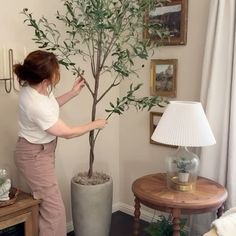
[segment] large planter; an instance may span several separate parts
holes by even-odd
[[[109,236],[111,220],[112,212],[113,183],[112,178],[107,182],[103,184],[93,185],[82,185],[75,182],[73,177],[72,179],[71,184],[71,194],[72,214],[75,236]]]

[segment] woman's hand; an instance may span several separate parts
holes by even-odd
[[[83,125],[79,125],[72,127],[69,126],[59,119],[55,124],[46,130],[45,131],[52,135],[68,139],[80,136],[91,131],[91,130],[100,129],[98,130],[105,128],[103,127],[107,124],[107,120],[103,119],[98,119],[94,121]]]
[[[71,90],[75,95],[78,95],[81,91],[85,85],[85,79],[81,76],[79,76],[75,81],[73,86]]]
[[[94,121],[94,123],[96,127],[96,129],[103,129],[107,123],[108,123],[106,119],[98,119]]]
[[[73,86],[71,90],[64,94],[58,97],[56,97],[56,99],[60,107],[62,106],[69,101],[74,97],[78,95],[85,85],[85,79],[81,76],[79,76],[75,81]]]

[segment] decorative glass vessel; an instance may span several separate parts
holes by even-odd
[[[9,174],[7,169],[3,168],[0,168],[0,187],[4,182],[5,184],[5,181],[9,178]]]
[[[196,186],[197,177],[198,173],[199,159],[197,155],[191,152],[185,147],[180,146],[175,153],[171,155],[166,158],[167,183],[168,188],[173,190],[182,191],[191,191],[195,190]]]
[[[2,166],[0,169],[0,202],[6,201],[10,199],[9,194],[10,194],[11,184],[10,174],[9,169]]]

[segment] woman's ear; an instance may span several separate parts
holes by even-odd
[[[51,84],[51,81],[48,79],[44,79],[41,83],[43,84],[41,85],[48,86]]]

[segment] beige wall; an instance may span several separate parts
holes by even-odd
[[[131,191],[131,186],[133,181],[140,176],[152,173],[164,171],[164,159],[167,154],[174,151],[173,149],[151,144],[149,142],[149,112],[137,112],[133,109],[120,119],[120,189],[120,202],[127,204],[127,206],[133,206],[133,195]],[[188,29],[188,41],[186,46],[167,46],[156,49],[154,54],[150,59],[178,59],[177,86],[177,95],[176,100],[199,100],[201,75],[202,61],[204,50],[204,45],[206,30],[208,14],[209,1],[203,0],[189,0]],[[140,73],[141,80],[144,84],[142,92],[140,95],[145,96],[150,95],[149,90],[149,84],[150,60],[145,63],[144,69]],[[163,109],[157,108],[156,109],[152,109],[152,111],[163,111]],[[122,86],[121,93],[125,92],[125,86]]]
[[[131,192],[131,185],[134,179],[143,175],[159,171],[163,171],[163,159],[166,154],[173,150],[163,147],[149,144],[149,113],[131,110],[121,117],[116,116],[111,119],[108,126],[103,132],[102,136],[98,139],[96,151],[95,169],[104,171],[112,175],[114,182],[114,205],[118,206],[119,202],[132,206],[133,204],[133,196]],[[207,18],[207,14],[209,1],[205,0],[189,0],[189,9],[188,40],[187,46],[179,46],[165,47],[157,49],[152,57],[154,59],[165,59],[178,58],[177,93],[177,99],[186,100],[198,100],[199,95],[203,52]],[[44,15],[50,17],[54,16],[54,9],[60,9],[61,5],[59,0],[51,0],[49,5],[47,0],[27,0],[15,1],[11,0],[1,2],[0,15],[0,48],[4,45],[8,48],[13,48],[18,61],[23,58],[24,50],[24,46],[29,51],[35,50],[36,46],[32,41],[32,31],[23,24],[24,17],[18,13],[25,7],[30,9],[38,16]],[[73,175],[82,170],[87,170],[88,160],[88,135],[72,140],[67,140],[59,139],[57,150],[56,152],[57,156],[56,168],[59,181],[67,211],[67,222],[71,223],[70,198],[70,180]],[[8,166],[11,170],[14,185],[24,185],[18,174],[13,162],[13,153],[17,135],[17,92],[6,94],[4,90],[4,84],[0,80],[0,138],[1,142],[0,149],[0,166]],[[90,116],[90,98],[87,91],[83,91],[80,97],[76,98],[68,104],[63,107],[61,111],[61,118],[69,124],[82,123],[88,121]],[[144,68],[140,73],[140,78],[138,82],[145,83],[139,96],[145,96],[149,95],[149,69],[150,59],[145,64]],[[73,76],[62,68],[62,81],[56,90],[56,94],[60,94],[70,89],[73,83]],[[123,83],[121,90],[115,90],[104,99],[104,104],[107,104],[120,94],[125,94],[127,84]],[[101,118],[105,116],[103,109],[99,108],[98,114]],[[82,62],[86,72],[89,78],[89,69],[86,63]]]
[[[23,58],[25,46],[28,52],[37,48],[31,39],[33,35],[29,27],[23,24],[24,16],[19,14],[23,8],[27,7],[38,16],[44,15],[51,17],[55,15],[56,9],[60,9],[61,5],[61,1],[57,0],[51,0],[49,5],[47,0],[23,0],[19,1],[2,1],[0,11],[0,27],[1,31],[0,38],[0,51],[4,45],[6,48],[13,48],[16,56],[19,60]],[[65,204],[67,212],[67,220],[70,225],[71,220],[70,193],[70,178],[80,171],[87,171],[88,167],[88,134],[82,137],[71,140],[67,140],[59,139],[58,146],[56,152],[57,159],[56,164],[57,175]],[[19,177],[13,161],[13,153],[17,136],[17,98],[18,94],[15,91],[8,94],[4,91],[4,83],[0,81],[0,138],[1,142],[0,149],[0,166],[8,166],[11,170],[14,186],[19,185],[27,189],[23,181]],[[109,121],[109,125],[101,132],[97,139],[95,163],[95,170],[100,170],[112,175],[114,182],[114,203],[118,202],[119,180],[118,176],[119,172],[119,117],[115,116]],[[81,95],[64,106],[61,110],[61,118],[70,125],[81,123],[86,123],[90,118],[90,105],[91,101],[89,93],[84,89]],[[62,81],[56,90],[56,94],[60,94],[70,89],[72,86],[74,78],[70,73],[62,69]],[[118,88],[109,93],[103,102],[104,106],[109,107],[109,102],[120,95]],[[104,107],[98,106],[98,117],[107,117],[104,111]],[[90,77],[88,64],[81,62],[86,72],[85,76]],[[100,83],[105,88],[109,78]]]

